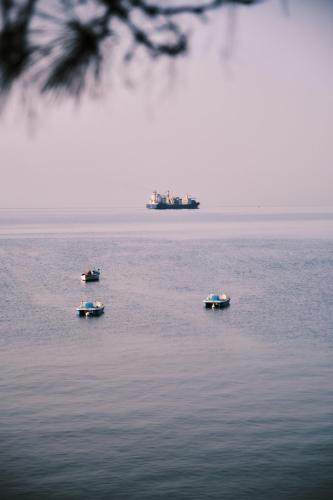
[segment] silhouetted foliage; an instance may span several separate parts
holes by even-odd
[[[202,18],[209,13],[226,5],[234,4],[253,5],[261,0],[168,0],[163,1],[129,0],[0,0],[0,93],[5,96],[11,91],[15,83],[19,82],[27,86],[35,86],[40,92],[63,93],[77,96],[81,94],[89,80],[97,81],[100,76],[103,63],[111,49],[121,41],[125,41],[126,49],[123,55],[124,62],[128,63],[133,59],[139,49],[143,49],[152,58],[170,57],[175,58],[188,50],[189,39],[182,21],[187,16]]]

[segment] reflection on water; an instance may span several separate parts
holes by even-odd
[[[116,233],[127,236],[134,233],[139,236],[146,235],[153,237],[173,237],[179,239],[198,237],[203,238],[225,237],[230,238],[241,236],[267,238],[275,237],[296,238],[326,238],[333,233],[333,209],[319,206],[316,210],[303,208],[255,208],[244,210],[244,208],[214,208],[189,211],[164,211],[148,210],[142,207],[136,210],[123,208],[98,210],[85,209],[57,210],[59,209],[40,210],[4,209],[0,210],[0,236],[9,237],[50,234],[54,236],[65,234],[69,236],[85,235],[93,233],[97,236],[102,236]]]
[[[201,211],[187,214],[141,212],[25,212],[0,211],[0,245],[2,296],[0,315],[1,410],[0,415],[0,485],[3,498],[228,499],[323,499],[330,498],[333,469],[332,309],[333,303],[332,215],[328,212],[306,213],[233,213]],[[100,299],[107,305],[103,317],[89,320],[77,318],[74,311],[79,301],[89,299]],[[201,301],[213,290],[230,292],[232,303],[228,310],[206,311]],[[80,274],[87,267],[97,265],[102,271],[100,283],[80,283]]]

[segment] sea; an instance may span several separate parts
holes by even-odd
[[[333,208],[320,207],[213,207],[190,211],[155,211],[137,207],[54,209],[0,209],[0,272],[1,288],[0,331],[0,499],[96,500],[322,500],[333,496]],[[78,318],[75,311],[81,300],[101,300],[105,305],[105,314],[97,318]],[[220,310],[205,310],[202,300],[211,292],[231,294],[231,307]],[[93,266],[102,269],[99,283],[81,283],[80,274]]]

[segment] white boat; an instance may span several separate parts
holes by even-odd
[[[89,270],[81,274],[81,280],[87,282],[95,281],[99,281],[100,275],[100,269],[92,269],[94,270]]]
[[[231,299],[229,295],[224,293],[220,294],[212,293],[207,296],[207,298],[202,302],[204,303],[206,308],[210,308],[212,309],[217,308],[221,308],[229,306],[230,304]]]
[[[86,301],[81,301],[80,306],[76,309],[78,317],[79,316],[90,317],[95,316],[99,316],[104,313],[104,307],[103,303],[99,301],[93,302]]]

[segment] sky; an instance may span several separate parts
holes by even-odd
[[[0,208],[131,207],[144,205],[154,188],[163,193],[169,190],[176,195],[190,194],[197,197],[203,206],[333,206],[333,4],[330,0],[290,0],[288,16],[278,0],[269,0],[255,7],[237,9],[232,36],[228,36],[231,27],[228,11],[223,9],[210,23],[197,23],[190,54],[175,63],[157,64],[141,60],[136,63],[134,89],[126,83],[120,67],[104,87],[99,97],[88,97],[80,102],[30,103],[37,116],[35,120],[29,120],[20,100],[12,101],[0,119],[0,167],[1,181]]]

